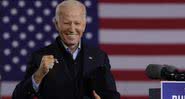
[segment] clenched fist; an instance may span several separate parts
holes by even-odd
[[[40,65],[37,71],[34,73],[33,77],[36,83],[39,84],[40,84],[45,75],[49,72],[49,70],[53,68],[55,60],[53,55],[44,55],[42,58]]]

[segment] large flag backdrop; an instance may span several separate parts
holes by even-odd
[[[97,0],[81,0],[86,6],[88,11],[87,16],[87,28],[84,37],[86,41],[95,46],[99,46],[108,53],[112,67],[112,71],[115,77],[118,89],[123,99],[148,99],[148,89],[153,88],[160,87],[160,82],[158,81],[149,80],[145,75],[144,71],[147,65],[151,63],[176,65],[178,68],[183,69],[185,65],[185,14],[184,12],[185,8],[185,0]],[[54,17],[55,7],[62,0],[1,0],[0,5],[0,70],[1,88],[0,92],[4,99],[9,99],[16,84],[22,79],[26,69],[26,62],[30,54],[34,51],[51,43],[57,35],[57,33],[52,22],[52,18]]]

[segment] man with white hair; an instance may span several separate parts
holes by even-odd
[[[13,94],[13,99],[33,99],[36,95],[40,99],[119,99],[120,96],[116,89],[115,81],[111,73],[110,68],[109,60],[107,54],[101,50],[96,48],[88,47],[82,39],[83,34],[85,30],[86,24],[86,9],[83,4],[76,0],[66,0],[57,5],[56,11],[56,15],[54,21],[55,27],[59,33],[59,37],[57,37],[55,42],[48,46],[37,51],[33,53],[28,66],[24,80],[19,83],[16,87]]]

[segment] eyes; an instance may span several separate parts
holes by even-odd
[[[81,23],[80,22],[62,22],[66,25],[72,25],[73,24],[79,26],[77,25],[81,25]]]

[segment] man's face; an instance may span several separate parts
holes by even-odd
[[[74,45],[76,46],[79,42],[80,41],[86,26],[86,21],[84,17],[83,10],[81,10],[77,7],[78,8],[64,8],[61,12],[56,23],[57,30],[59,31],[59,34],[64,43],[68,46],[74,46]]]

